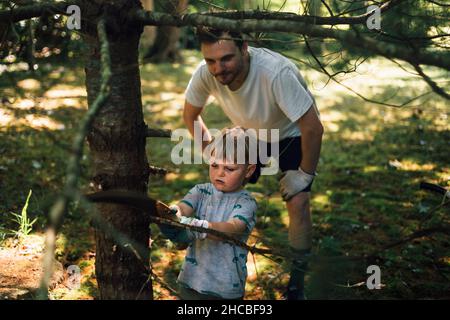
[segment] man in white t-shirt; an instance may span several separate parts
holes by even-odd
[[[279,129],[279,141],[266,141],[269,151],[273,144],[277,143],[279,147],[279,165],[283,175],[280,181],[280,190],[289,214],[289,242],[294,256],[287,292],[287,299],[304,299],[304,273],[306,266],[304,257],[310,252],[312,245],[312,226],[310,208],[310,190],[315,174],[320,152],[323,129],[314,100],[296,66],[290,61],[279,54],[267,49],[249,47],[240,33],[206,28],[198,28],[197,32],[204,60],[195,71],[186,90],[186,97],[183,117],[188,130],[194,135],[194,123],[200,124],[202,136],[211,139],[208,129],[201,117],[201,113],[210,95],[214,96],[225,113],[234,125],[252,129]],[[260,173],[256,173],[252,182],[256,182]]]

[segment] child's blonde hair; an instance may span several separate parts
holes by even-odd
[[[238,164],[256,164],[257,158],[257,150],[256,148],[257,144],[256,135],[254,134],[254,130],[250,129],[250,130],[240,126],[229,128],[225,128],[221,131],[220,136],[214,138],[214,140],[210,143],[211,147],[211,155],[214,154],[216,159],[217,158],[225,159]]]

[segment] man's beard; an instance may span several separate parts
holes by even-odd
[[[235,68],[236,72],[226,72],[219,74],[213,76],[223,85],[229,85],[235,81],[243,70],[244,68],[244,62],[243,57],[241,57],[239,65]]]
[[[225,73],[223,73],[215,76],[216,79],[223,85],[228,85],[232,83],[236,78],[238,74],[234,74],[229,72]]]

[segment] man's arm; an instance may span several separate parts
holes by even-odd
[[[315,110],[315,106],[311,106],[307,112],[296,122],[300,128],[302,135],[301,142],[302,140],[302,158],[300,168],[304,171],[309,174],[314,174],[317,166],[320,154],[322,138],[323,133],[324,129],[318,116]]]
[[[208,129],[206,125],[200,115],[203,110],[203,107],[198,107],[194,106],[185,100],[183,116],[184,121],[186,126],[193,137],[194,137],[194,126],[196,121],[200,127],[202,136],[207,138],[202,140],[202,150],[205,148],[209,141],[211,141],[211,137]],[[204,142],[203,140],[208,140]]]
[[[297,170],[288,170],[284,172],[280,180],[280,190],[283,200],[288,201],[298,193],[306,189],[313,181],[320,154],[322,136],[324,130],[313,105],[309,109],[297,122],[300,128],[302,135],[301,139],[302,151],[302,158],[300,166]]]

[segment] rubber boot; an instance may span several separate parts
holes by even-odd
[[[308,263],[305,257],[309,256],[311,251],[310,249],[302,250],[291,249],[295,258],[292,263],[289,282],[287,287],[286,298],[288,300],[306,300],[305,291],[305,285],[304,281],[305,277],[305,273],[307,269]]]

